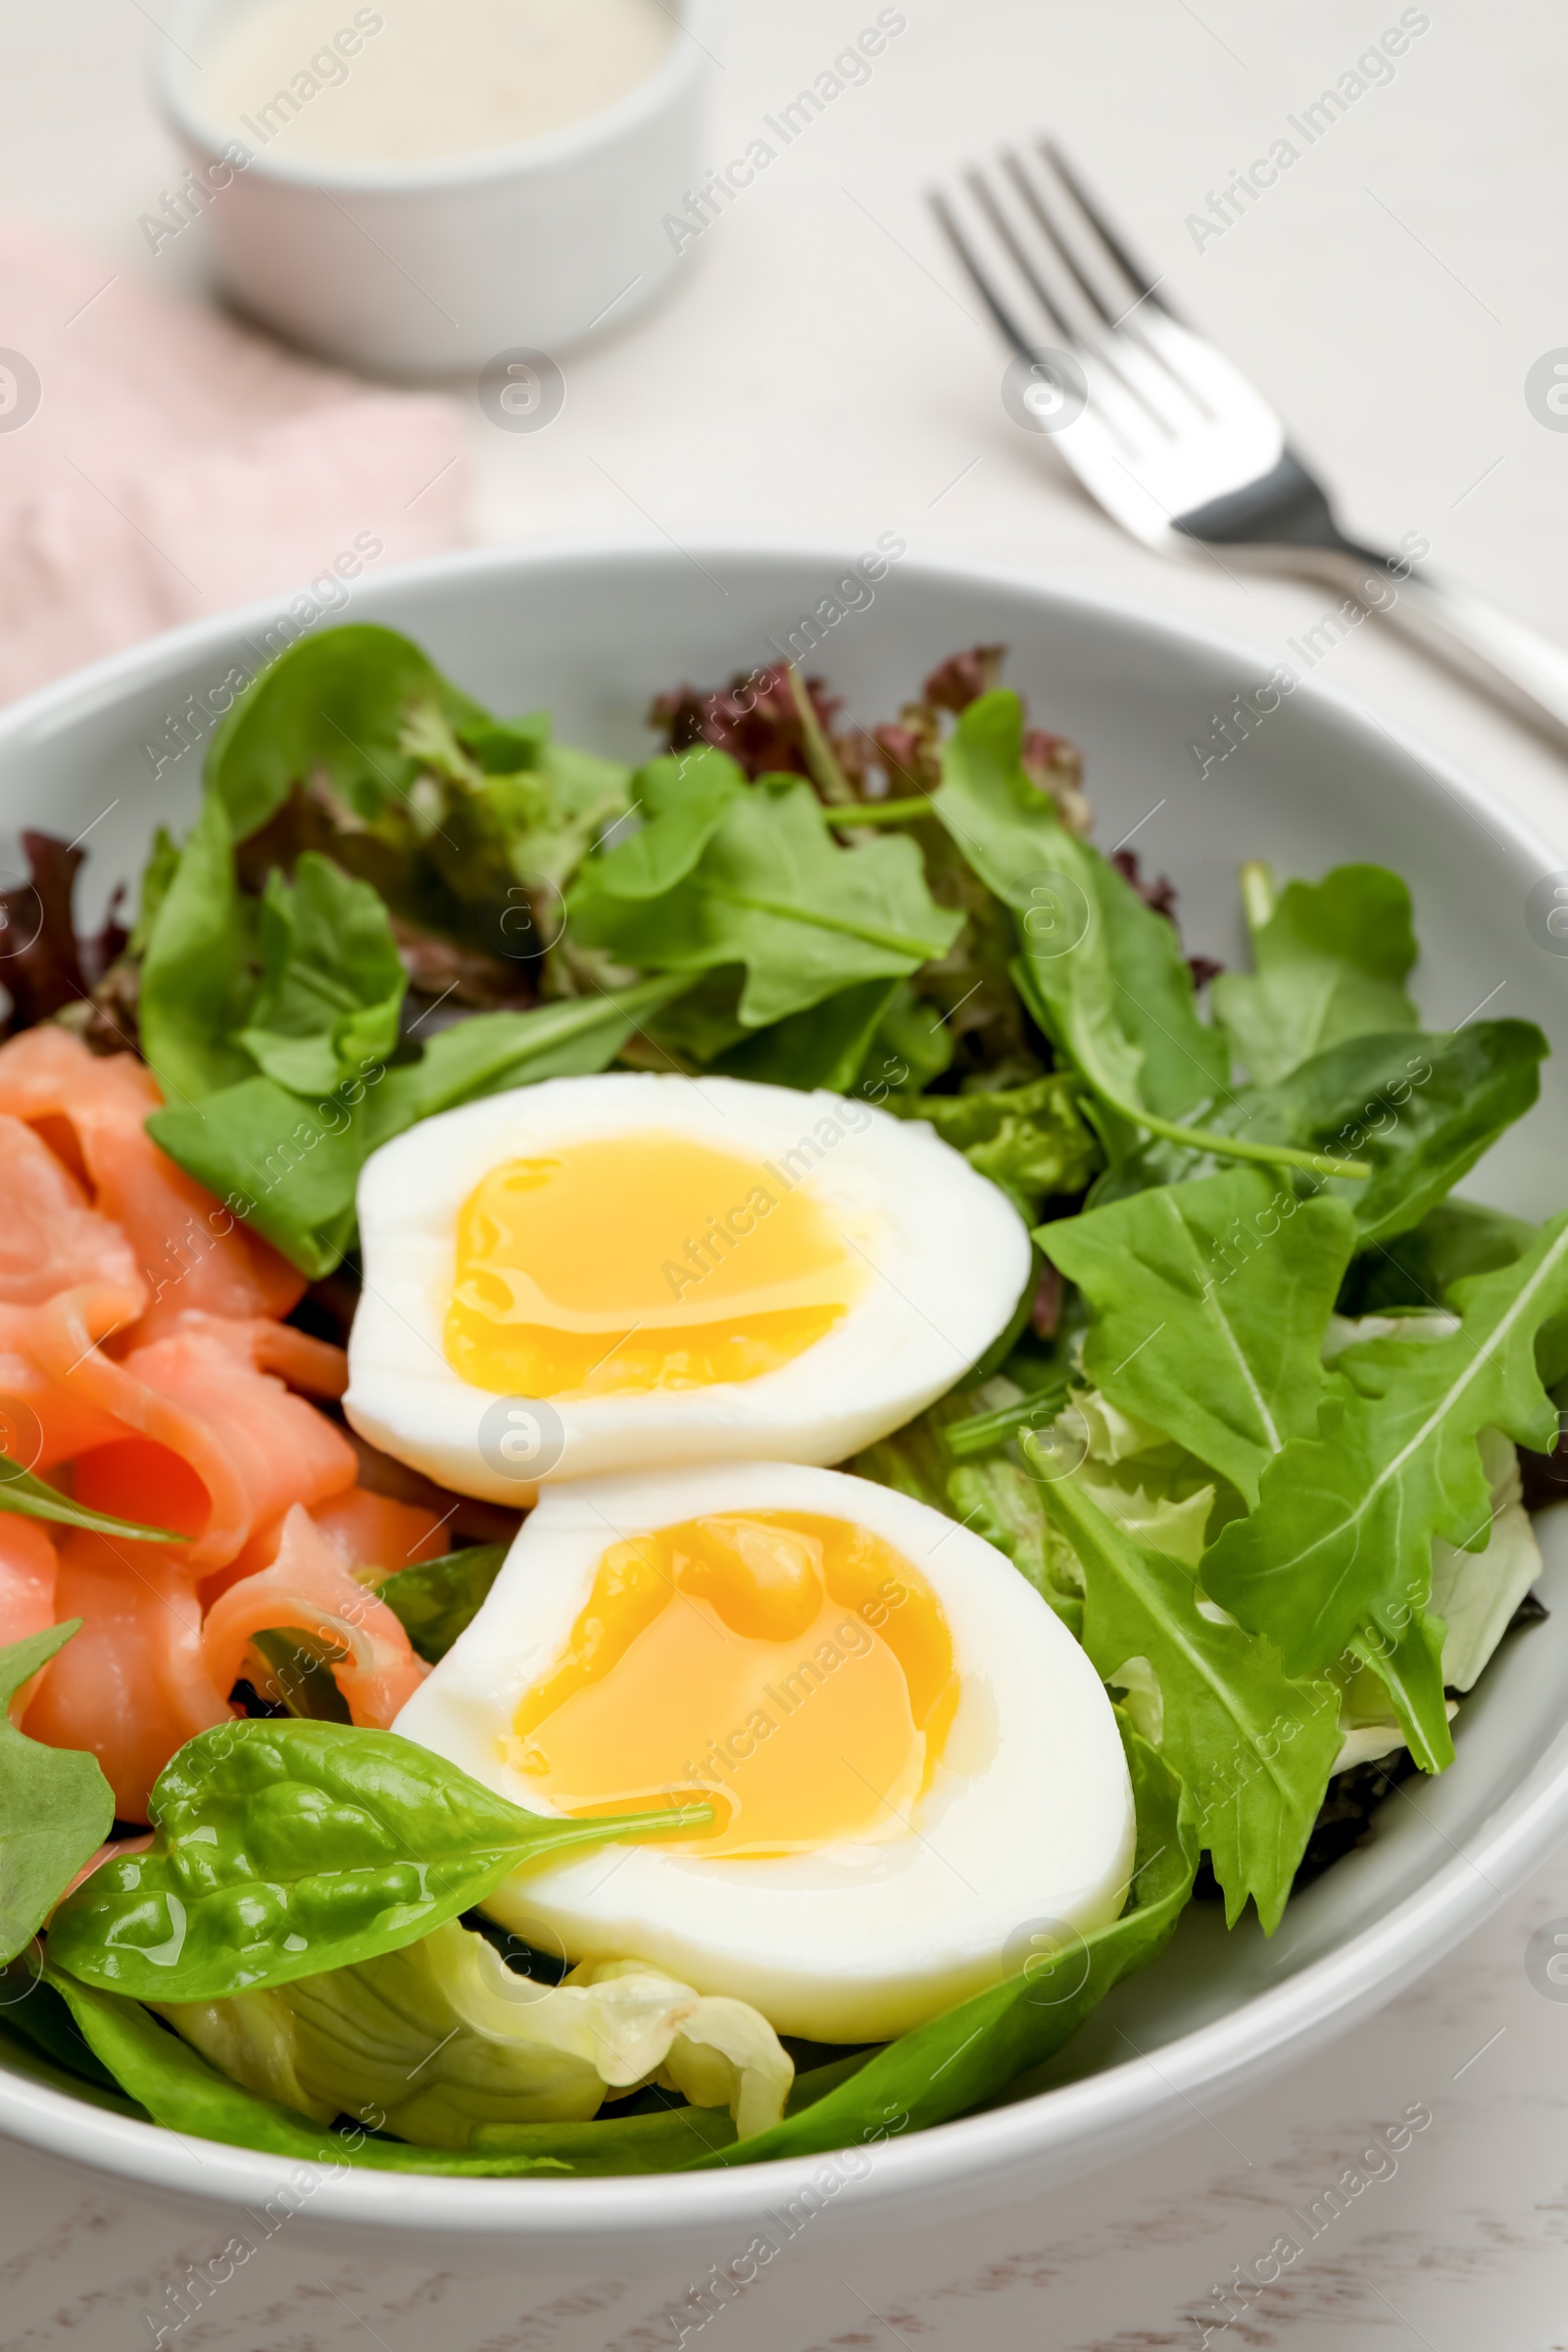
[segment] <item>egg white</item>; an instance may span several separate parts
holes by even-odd
[[[429,1118],[370,1155],[357,1198],[365,1283],[350,1341],[347,1414],[362,1436],[455,1491],[508,1503],[526,1503],[542,1482],[653,1464],[731,1458],[838,1462],[911,1419],[957,1381],[1005,1328],[1030,1274],[1029,1235],[1008,1200],[921,1120],[905,1122],[860,1101],[723,1078],[615,1073],[542,1081]],[[495,1395],[468,1382],[447,1361],[442,1335],[455,1281],[457,1224],[464,1201],[497,1164],[593,1139],[634,1137],[639,1130],[682,1134],[714,1150],[785,1169],[828,1217],[866,1269],[861,1289],[831,1330],[791,1361],[755,1379],[685,1390],[554,1399],[506,1459],[493,1442]]]
[[[968,1530],[901,1493],[834,1470],[752,1461],[585,1481],[550,1490],[523,1526],[481,1611],[398,1717],[395,1728],[531,1811],[553,1810],[504,1748],[521,1696],[560,1659],[611,1543],[712,1513],[790,1510],[851,1521],[884,1539],[928,1580],[946,1614],[961,1694],[932,1782],[889,1842],[837,1842],[801,1855],[708,1859],[657,1839],[609,1845],[514,1873],[486,1902],[487,1911],[537,1946],[577,1959],[642,1958],[706,1993],[727,1993],[758,2007],[777,2031],[834,2042],[894,2036],[1020,1968],[1031,1924],[1049,1921],[1087,1931],[1120,1915],[1133,1866],[1136,1824],[1129,1776],[1111,1705],[1085,1652],[1010,1561]]]

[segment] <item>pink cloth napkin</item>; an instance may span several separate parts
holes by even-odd
[[[463,541],[467,484],[460,410],[446,397],[374,388],[306,362],[223,316],[171,298],[46,229],[0,217],[0,701],[158,630],[262,596],[330,581],[318,602],[335,611],[345,575],[371,576],[392,564]],[[8,430],[32,398],[30,368],[37,380],[36,412]]]

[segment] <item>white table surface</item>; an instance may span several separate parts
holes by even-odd
[[[1061,129],[1179,299],[1270,390],[1360,534],[1388,543],[1423,531],[1439,564],[1568,639],[1568,439],[1536,423],[1522,393],[1530,363],[1568,339],[1560,261],[1568,161],[1560,130],[1568,22],[1544,0],[1430,0],[1431,28],[1244,220],[1198,251],[1185,220],[1399,17],[1399,7],[1323,0],[1309,10],[1251,0],[904,0],[907,31],[701,241],[679,290],[656,316],[564,361],[568,400],[548,432],[503,435],[472,410],[477,536],[768,534],[864,543],[895,529],[918,552],[994,559],[1119,591],[1278,650],[1328,609],[1326,591],[1233,577],[1201,557],[1181,570],[1134,549],[1063,482],[1050,447],[1011,426],[998,397],[1004,355],[972,317],[918,201],[923,180],[1038,124]],[[1333,2050],[1152,2152],[1029,2204],[822,2261],[781,2260],[743,2306],[705,2332],[756,2352],[886,2344],[1115,2352],[1200,2345],[1214,2283],[1254,2259],[1359,2151],[1371,2127],[1424,2101],[1434,2124],[1216,2343],[1546,2352],[1568,2345],[1568,2005],[1541,1997],[1523,1969],[1530,1931],[1568,1910],[1568,1854],[1561,1854],[1462,1949]],[[301,2224],[263,2250],[172,2342],[204,2352],[651,2352],[674,2339],[659,2314],[690,2281],[608,2276],[583,2289],[325,2256]],[[172,153],[140,92],[160,0],[0,0],[0,202],[73,229],[168,286],[200,284],[195,236],[150,256],[135,223],[173,177]],[[117,2352],[153,2341],[145,2314],[226,2235],[119,2185],[0,2146],[0,2352]],[[1568,842],[1568,765],[1371,622],[1333,650],[1318,674],[1408,724]],[[877,13],[866,0],[754,0],[732,8],[710,155],[724,162]]]

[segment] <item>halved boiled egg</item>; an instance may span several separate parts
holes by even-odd
[[[397,1718],[395,1728],[532,1811],[579,1816],[704,1801],[714,1817],[705,1829],[612,1845],[517,1873],[488,1899],[486,1909],[536,1946],[573,1960],[641,1958],[707,1993],[732,1994],[762,2011],[777,2031],[835,2042],[889,2038],[1023,1967],[1037,1933],[1060,1941],[1119,1916],[1133,1867],[1135,1812],[1112,1706],[1085,1653],[1044,1600],[1002,1554],[966,1529],[906,1494],[833,1470],[752,1461],[577,1482],[550,1489],[523,1526],[481,1611]]]
[[[720,1078],[614,1073],[541,1082],[427,1119],[369,1157],[358,1194],[365,1286],[350,1344],[349,1419],[374,1444],[457,1491],[510,1502],[527,1501],[540,1482],[627,1467],[727,1457],[837,1462],[910,1419],[962,1376],[1006,1325],[1030,1273],[1028,1233],[1006,1198],[920,1120],[904,1122],[858,1100]]]

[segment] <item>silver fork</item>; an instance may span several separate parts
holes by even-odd
[[[1291,448],[1281,418],[1218,348],[1184,324],[1120,238],[1054,141],[1041,139],[1028,150],[1004,153],[997,173],[968,172],[960,188],[929,197],[938,222],[997,327],[1014,352],[1009,405],[1018,418],[1050,433],[1083,485],[1129,534],[1168,557],[1231,550],[1240,561],[1322,577],[1362,605],[1376,608],[1562,746],[1568,742],[1568,654],[1481,596],[1414,570],[1414,557],[1385,555],[1356,543],[1340,528],[1326,491]]]

